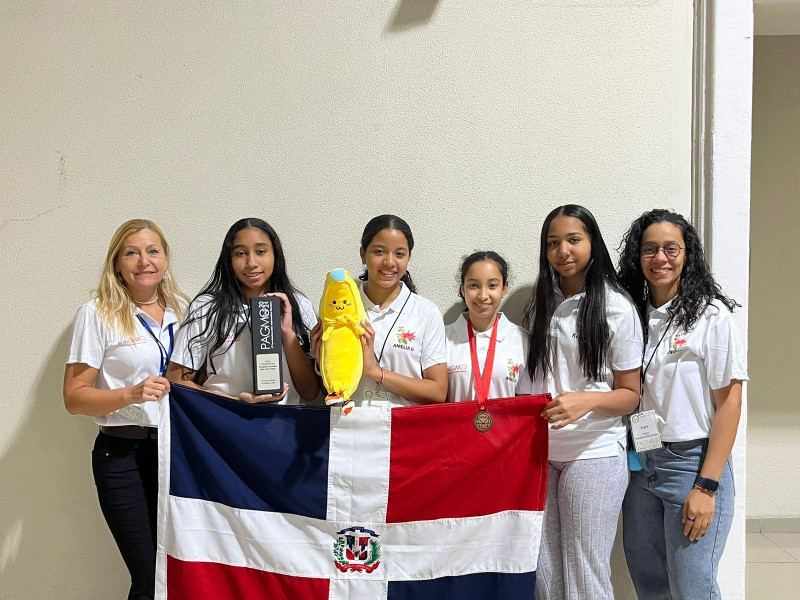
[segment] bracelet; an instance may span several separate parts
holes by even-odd
[[[383,385],[385,376],[385,370],[382,366],[381,369],[381,378],[379,382],[378,381],[378,385]]]
[[[717,492],[716,491],[712,491],[707,489],[698,483],[694,483],[693,489],[696,489],[711,495],[711,496],[715,496]]]

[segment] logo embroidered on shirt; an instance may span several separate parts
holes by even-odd
[[[448,368],[448,374],[454,373],[458,373],[467,372],[467,365],[465,364],[458,364],[456,365],[450,365]]]
[[[415,340],[415,333],[410,331],[405,330],[402,326],[397,329],[396,335],[398,344],[402,344],[407,346],[410,345],[410,342]]]
[[[669,354],[675,353],[685,349],[684,347],[687,343],[687,339],[679,334],[676,334],[672,342],[670,347]]]
[[[147,338],[143,336],[139,336],[135,338],[122,339],[118,341],[117,344],[122,347],[132,346],[144,343],[146,344]]]
[[[519,372],[519,363],[514,363],[512,359],[508,359],[507,364],[508,375],[507,380],[516,382]]]

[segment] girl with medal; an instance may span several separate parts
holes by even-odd
[[[186,319],[175,341],[176,347],[167,374],[168,380],[252,403],[275,402],[297,405],[301,399],[309,401],[318,397],[320,384],[309,355],[309,330],[318,322],[313,307],[308,299],[297,291],[288,277],[282,245],[274,229],[262,219],[251,218],[238,220],[227,232],[211,279],[192,302]],[[249,312],[250,298],[275,295],[281,301],[281,336],[283,347],[283,367],[284,390],[282,394],[253,396],[253,360]]]
[[[524,319],[531,330],[527,369],[516,391],[521,394],[551,393],[553,400],[545,406],[543,417],[550,421],[548,486],[535,595],[543,600],[614,599],[610,576],[610,559],[622,500],[627,487],[626,430],[621,417],[634,411],[638,403],[643,343],[641,327],[636,309],[616,279],[614,267],[594,216],[579,205],[564,205],[553,210],[542,225],[538,279]]]
[[[352,399],[356,405],[384,402],[391,406],[401,406],[445,401],[447,389],[446,349],[443,320],[438,309],[434,303],[418,295],[408,270],[408,263],[415,243],[409,226],[402,218],[392,215],[381,215],[369,221],[362,234],[360,252],[365,271],[360,277],[362,282],[359,287],[367,318],[362,324],[365,330],[361,340],[364,358],[362,379]],[[321,340],[321,326],[312,330],[312,347],[318,360]]]
[[[128,599],[152,599],[154,595],[156,544],[157,453],[158,399],[170,388],[164,375],[173,347],[175,334],[188,299],[179,289],[171,272],[169,247],[160,229],[151,220],[135,219],[123,223],[112,237],[95,299],[81,307],[75,316],[63,387],[65,405],[69,413],[93,416],[100,427],[92,453],[92,467],[101,509],[132,579]]]
[[[511,322],[499,310],[502,301],[508,291],[508,269],[506,261],[497,253],[490,251],[474,252],[464,260],[461,267],[461,284],[459,292],[467,311],[461,314],[455,322],[446,326],[448,378],[447,402],[475,401],[480,379],[485,378],[489,385],[486,393],[489,398],[513,397],[516,392],[517,382],[526,365],[528,348],[528,337],[524,330]]]
[[[721,597],[716,579],[719,561],[733,520],[734,488],[730,458],[741,412],[742,381],[747,380],[745,349],[731,312],[738,305],[723,293],[706,266],[703,249],[696,231],[681,215],[665,210],[651,210],[635,220],[623,241],[619,270],[620,280],[633,298],[645,322],[646,351],[641,406],[631,421],[649,418],[656,432],[654,443],[638,453],[642,469],[633,472],[623,505],[624,548],[630,572],[639,599],[671,598],[675,600]],[[636,443],[638,429],[631,428]]]

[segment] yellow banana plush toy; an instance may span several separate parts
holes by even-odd
[[[320,305],[319,313],[322,319],[321,370],[324,384],[328,392],[326,404],[344,402],[342,410],[346,415],[352,410],[353,402],[350,397],[358,387],[363,367],[363,354],[360,339],[365,330],[359,325],[365,318],[365,312],[357,285],[345,269],[334,269],[328,273]]]

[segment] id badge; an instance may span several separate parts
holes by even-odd
[[[655,410],[649,410],[631,415],[629,419],[631,428],[632,437],[636,452],[645,452],[651,450],[659,449],[663,447],[656,423]]]
[[[144,421],[144,410],[142,406],[138,404],[132,404],[117,410],[117,413],[133,422],[141,425]]]

